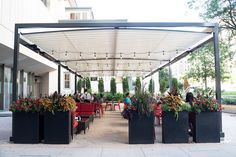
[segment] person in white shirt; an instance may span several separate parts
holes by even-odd
[[[87,92],[87,89],[84,89],[84,93],[81,95],[81,99],[85,102],[91,102],[92,98],[91,94]]]

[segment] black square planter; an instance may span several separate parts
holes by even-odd
[[[178,118],[177,120],[173,112],[163,112],[162,123],[162,142],[165,143],[188,143],[189,139],[188,128],[188,112],[179,112],[178,114]]]
[[[129,144],[153,144],[154,142],[155,137],[154,126],[154,116],[152,112],[149,116],[135,114],[132,118],[132,120],[129,120]]]
[[[38,143],[40,142],[39,125],[39,113],[35,112],[37,113],[18,112],[14,112],[16,113],[13,113],[13,119],[14,123],[13,136],[14,143]]]
[[[50,112],[45,112],[44,115],[44,143],[51,144],[68,144],[70,143],[72,138],[71,131],[71,112],[67,111],[68,112],[56,112],[53,114]]]
[[[202,112],[200,113],[195,113],[193,117],[193,141],[199,143],[219,143],[220,141],[220,122],[219,120],[221,112]]]

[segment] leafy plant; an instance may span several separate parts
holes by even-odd
[[[166,86],[167,82],[163,79],[161,80],[160,81],[160,92],[163,94],[166,90]]]
[[[147,93],[140,93],[135,95],[131,98],[131,100],[132,104],[127,106],[126,107],[123,111],[122,114],[122,116],[126,119],[132,120],[135,114],[141,115],[144,116],[149,116],[151,115],[153,110],[152,101],[153,100],[149,94]]]
[[[40,112],[42,108],[42,103],[41,105],[40,99],[39,99],[23,98],[22,99],[18,99],[17,102],[13,102],[10,107],[10,111],[15,112]]]
[[[191,106],[187,103],[184,102],[181,98],[182,97],[172,95],[168,95],[170,96],[167,96],[161,99],[162,103],[162,110],[165,112],[174,112],[176,119],[177,121],[178,119],[178,113],[184,111],[189,111],[191,110]]]
[[[124,98],[122,93],[116,93],[114,97],[114,100],[117,101],[123,101]]]
[[[221,105],[217,102],[217,100],[211,97],[207,97],[202,95],[200,95],[195,99],[194,100],[192,108],[192,111],[199,113],[202,112],[217,112],[222,110],[222,109]]]
[[[57,111],[60,112],[72,111],[76,110],[76,104],[75,100],[71,97],[62,97],[58,95],[55,92],[52,97],[48,98],[43,98],[39,101],[41,102],[43,107],[45,111],[48,111],[53,113]]]

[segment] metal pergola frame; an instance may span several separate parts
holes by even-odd
[[[19,45],[21,42],[19,29],[40,28],[90,28],[94,29],[103,28],[112,28],[114,29],[130,27],[133,28],[160,28],[160,29],[164,28],[189,27],[208,28],[212,29],[213,37],[201,43],[193,48],[186,51],[181,54],[182,55],[177,56],[165,64],[151,72],[149,75],[145,76],[145,78],[160,70],[162,68],[170,65],[174,63],[184,57],[198,48],[211,41],[213,41],[214,45],[215,67],[215,74],[216,98],[221,104],[221,86],[220,67],[220,63],[219,40],[218,36],[219,32],[219,27],[218,23],[205,23],[183,22],[159,22],[161,23],[153,22],[122,22],[124,21],[118,22],[91,22],[93,21],[87,22],[79,22],[58,23],[19,23],[15,24],[14,41],[14,52],[13,75],[13,87],[12,100],[15,101],[17,100],[17,77],[18,65],[19,49]],[[58,91],[60,94],[60,67],[63,65],[58,61]],[[75,79],[77,74],[77,73],[70,70],[71,72],[75,74]],[[222,120],[220,120],[220,125],[222,125]],[[195,30],[191,32],[196,32]],[[204,33],[209,33],[208,31]],[[192,31],[187,31],[190,32]]]

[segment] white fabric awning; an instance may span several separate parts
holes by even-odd
[[[154,28],[124,28],[121,27],[117,28],[99,28],[93,29],[89,28],[65,30],[44,32],[22,33],[23,38],[24,37],[32,43],[36,44],[40,49],[46,52],[72,69],[82,76],[144,76],[156,69],[161,65],[166,63],[182,53],[190,49],[196,44],[212,35],[211,30],[203,29],[195,31],[184,31],[180,29]]]

